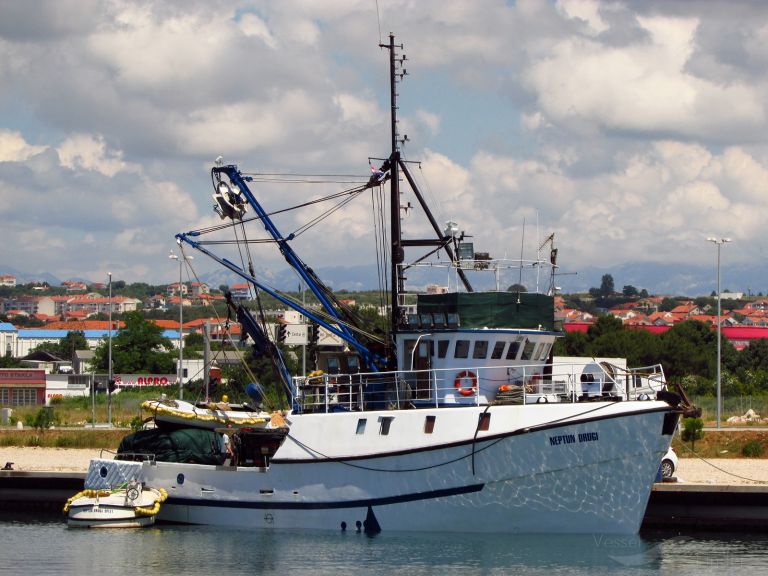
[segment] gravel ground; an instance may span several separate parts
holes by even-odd
[[[27,447],[2,447],[0,451],[0,469],[8,462],[13,462],[13,470],[28,471],[67,471],[86,472],[91,459],[100,457],[101,449],[74,449]],[[103,457],[111,458],[112,454],[105,452]]]
[[[768,483],[768,459],[714,459],[706,461],[694,458],[680,458],[676,474],[678,482],[712,484],[753,484]],[[25,471],[70,471],[83,472],[87,470],[90,459],[99,457],[101,449],[25,448],[5,447],[0,449],[0,468],[7,462],[13,462],[13,469]],[[105,451],[104,458],[112,458],[111,454]]]

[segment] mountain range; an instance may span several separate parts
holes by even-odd
[[[609,268],[599,267],[588,267],[577,271],[561,270],[556,279],[556,284],[562,293],[587,292],[591,287],[600,287],[603,275],[610,274],[614,281],[615,290],[620,293],[624,286],[631,285],[639,290],[646,289],[650,294],[693,297],[712,294],[716,290],[717,280],[715,267],[633,262]],[[364,266],[339,266],[316,268],[317,273],[333,290],[360,291],[378,289],[376,266]],[[732,265],[721,268],[721,287],[723,291],[742,292],[747,295],[768,294],[768,275],[764,269],[744,266]],[[298,275],[290,269],[276,270],[262,269],[257,271],[257,277],[270,286],[281,290],[296,291],[299,287]],[[88,278],[70,278],[60,279],[48,272],[31,273],[0,265],[0,275],[15,275],[19,284],[44,281],[55,286],[60,285],[62,280],[72,280],[92,283]],[[409,285],[421,287],[431,283],[445,284],[446,278],[444,270],[438,272],[427,268],[413,268],[407,272]],[[230,285],[243,281],[232,273],[224,269],[200,274],[200,280],[215,288],[223,284]],[[493,274],[472,275],[472,285],[479,289],[493,289]],[[507,282],[501,285],[502,290],[507,288]]]

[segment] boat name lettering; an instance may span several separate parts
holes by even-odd
[[[597,432],[584,432],[577,435],[571,434],[566,434],[549,437],[550,446],[554,446],[562,444],[569,444],[598,441],[599,439]]]

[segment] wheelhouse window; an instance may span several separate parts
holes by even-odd
[[[329,374],[338,374],[340,370],[339,369],[340,364],[338,358],[332,356],[327,358],[327,366],[328,370],[327,370]]]
[[[523,361],[530,360],[533,356],[534,349],[535,347],[535,343],[530,341],[526,339],[523,348],[523,352],[521,358]]]
[[[479,340],[474,343],[473,354],[473,359],[484,359],[487,357],[488,349],[488,341],[483,340]]]
[[[541,353],[539,357],[539,360],[546,360],[549,354],[551,348],[550,344],[544,343],[546,344],[543,344]]]
[[[521,340],[517,340],[512,342],[511,341],[506,357],[507,360],[513,360],[517,359],[518,353],[521,346]]]
[[[498,359],[502,358],[506,342],[502,341],[497,341],[494,346],[491,356],[492,359]]]
[[[468,358],[469,348],[470,343],[469,340],[457,340],[455,347],[454,357],[458,359],[463,359]]]

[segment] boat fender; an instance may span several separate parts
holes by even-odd
[[[463,370],[457,374],[454,383],[454,387],[458,390],[459,394],[466,397],[475,395],[477,391],[477,376],[474,372],[467,370]],[[469,380],[471,385],[468,387],[463,386],[465,380]]]

